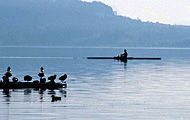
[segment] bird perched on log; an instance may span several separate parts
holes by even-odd
[[[60,79],[63,84],[64,80],[66,80],[67,76],[67,75],[68,74],[66,74],[62,75],[60,78],[59,76],[59,81]]]
[[[13,82],[18,82],[18,78],[14,77],[12,78]]]
[[[24,80],[27,81],[31,81],[32,79],[32,77],[28,75],[26,75],[25,77],[24,75]]]
[[[49,76],[48,79],[49,81],[50,79],[50,83],[55,83],[54,79],[55,80],[56,79],[56,75],[51,75],[53,76]]]
[[[9,66],[7,69],[7,72],[11,72],[11,68]]]
[[[44,77],[44,70],[42,66],[40,69],[40,71],[38,75],[42,80],[42,77]]]
[[[6,71],[5,76],[9,78],[10,77],[12,76],[12,73],[8,72],[7,73]]]
[[[3,82],[5,83],[9,83],[9,77],[13,76],[12,75],[10,66],[9,68],[8,66],[7,71],[2,78],[3,78]]]
[[[9,78],[8,77],[4,75],[2,78],[4,83],[9,83]]]
[[[11,69],[9,66],[7,69],[7,73],[6,71],[5,76],[9,78],[10,77],[12,76]]]
[[[59,97],[54,95],[50,96],[52,97],[52,101],[50,102],[58,101],[56,100],[61,100],[61,97]]]

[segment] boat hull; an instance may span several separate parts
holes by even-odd
[[[143,57],[145,58],[141,57],[129,57],[125,58],[119,57],[87,57],[87,59],[109,59],[122,60],[161,60],[161,58],[151,58]]]

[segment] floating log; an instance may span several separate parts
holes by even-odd
[[[67,86],[66,82],[62,83],[48,83],[47,81],[47,83],[31,82],[7,82],[9,83],[0,82],[0,89],[14,89],[29,88],[38,88],[51,89],[66,88]]]

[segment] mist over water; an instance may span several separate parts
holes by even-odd
[[[59,83],[58,77],[60,76],[66,73],[68,76],[67,82],[68,86],[66,89],[56,90],[42,90],[44,91],[29,89],[9,90],[10,96],[7,96],[1,88],[0,93],[0,117],[5,120],[12,119],[20,120],[23,119],[35,120],[42,119],[120,119],[126,119],[137,120],[142,119],[146,120],[159,119],[170,119],[174,120],[185,119],[190,119],[190,115],[188,114],[190,111],[189,104],[190,96],[189,91],[190,85],[189,81],[190,61],[190,49],[162,48],[127,48],[130,57],[162,57],[162,60],[130,60],[126,63],[115,60],[94,60],[86,59],[87,56],[115,56],[118,54],[122,53],[124,48],[100,48],[48,47],[0,47],[0,73],[2,77],[9,65],[12,69],[13,76],[18,77],[20,81],[23,81],[23,77],[28,74],[32,76],[34,81],[35,80],[39,79],[38,74],[40,67],[44,67],[46,78],[51,75],[55,74],[58,76],[56,80]],[[62,97],[62,101],[51,102],[51,94]]]

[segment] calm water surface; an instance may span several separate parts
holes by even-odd
[[[2,77],[9,65],[12,69],[13,76],[18,77],[20,81],[23,81],[23,76],[28,74],[32,76],[34,80],[39,79],[37,75],[42,65],[44,67],[46,77],[55,74],[59,77],[63,74],[68,74],[68,88],[56,90],[45,90],[23,89],[5,91],[1,89],[0,92],[0,116],[2,120],[37,120],[42,119],[46,120],[77,119],[108,119],[149,120],[177,120],[181,119],[186,120],[190,120],[190,71],[190,49],[148,48],[128,48],[129,56],[138,57],[162,57],[162,61],[136,60],[130,60],[126,63],[114,60],[89,60],[84,58],[88,56],[113,56],[123,52],[123,48],[81,48],[49,47],[0,47],[0,73]],[[51,102],[51,94],[62,97],[62,101]]]

